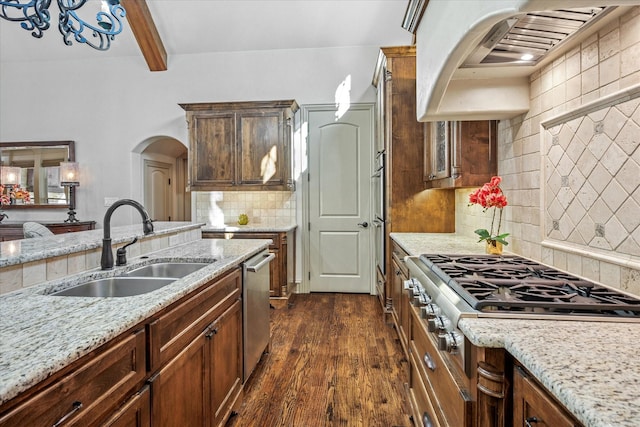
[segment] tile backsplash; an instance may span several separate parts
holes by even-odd
[[[296,200],[294,192],[272,191],[227,191],[212,191],[210,192],[196,192],[195,199],[196,222],[203,222],[211,226],[233,225],[237,223],[239,215],[244,214],[248,215],[250,225],[273,226],[293,224],[296,220]]]
[[[640,148],[640,59],[640,6],[626,11],[556,59],[530,76],[530,110],[526,114],[499,121],[498,172],[503,178],[502,188],[510,201],[504,212],[504,221],[501,231],[510,233],[508,251],[538,260],[574,274],[640,295]],[[468,195],[474,189],[458,189],[456,193],[456,232],[473,236],[473,229],[490,227],[489,213],[476,206],[468,206]]]

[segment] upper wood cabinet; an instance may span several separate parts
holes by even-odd
[[[480,186],[489,181],[491,177],[497,174],[497,121],[439,121],[425,124],[424,177],[427,188],[451,188]]]
[[[293,190],[291,144],[294,127],[294,116],[299,107],[294,100],[273,101],[179,104],[185,110],[188,124],[190,146],[189,155],[189,187],[193,190]]]

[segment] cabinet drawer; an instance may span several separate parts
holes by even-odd
[[[469,426],[472,418],[471,397],[464,385],[455,379],[449,367],[429,336],[424,323],[412,307],[411,312],[412,319],[411,334],[411,351],[417,363],[416,370],[421,374],[430,393],[434,400],[434,404],[440,409],[445,424],[453,426]]]
[[[419,362],[415,360],[414,354],[411,352],[410,361],[410,402],[415,425],[419,427],[440,427],[441,425],[436,414],[436,412],[431,402],[426,388],[421,375],[416,368]]]
[[[402,273],[405,277],[409,277],[410,275],[405,263],[404,260],[405,257],[408,256],[407,252],[402,249],[397,243],[393,242],[392,249],[392,256],[395,260]]]
[[[84,426],[91,425],[117,408],[141,383],[146,376],[145,349],[145,334],[143,329],[111,346],[97,356],[92,356],[88,361],[33,397],[27,400],[0,418],[0,427],[14,426],[18,427],[42,425],[47,426],[62,424],[66,426]]]
[[[172,306],[149,324],[148,329],[150,344],[149,358],[151,372],[155,372],[158,368],[177,355],[180,351],[209,325],[212,316],[216,317],[221,314],[235,301],[241,297],[241,270],[237,270],[220,279],[216,279],[212,284],[206,285],[202,290]]]

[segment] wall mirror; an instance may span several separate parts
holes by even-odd
[[[40,142],[0,142],[0,148],[1,166],[20,167],[19,187],[27,189],[29,193],[31,202],[23,204],[13,204],[2,208],[7,209],[50,208],[69,208],[69,189],[60,185],[59,166],[62,161],[75,161],[75,154],[74,141],[44,141]]]

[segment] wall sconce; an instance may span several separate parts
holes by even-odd
[[[65,187],[69,187],[69,203],[68,218],[64,221],[69,223],[80,222],[76,217],[75,206],[75,187],[79,186],[79,164],[76,162],[60,162],[60,184]]]

